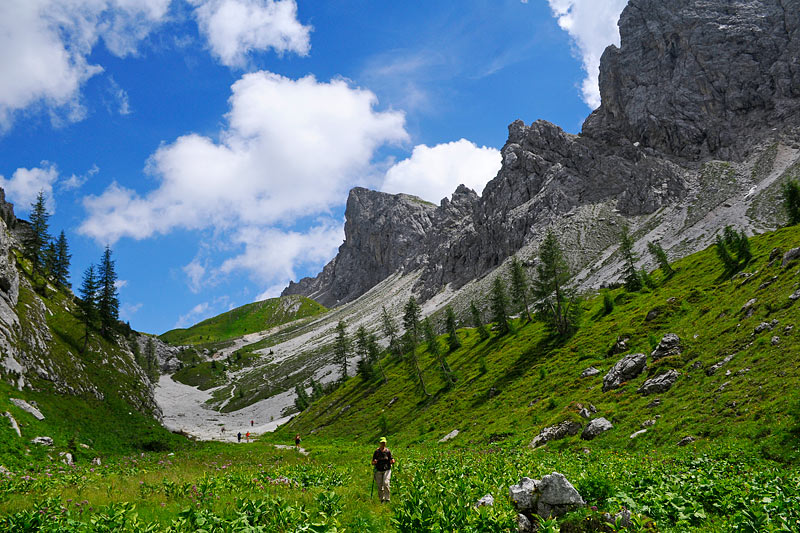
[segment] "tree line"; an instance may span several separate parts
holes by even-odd
[[[106,246],[98,265],[92,264],[84,271],[77,304],[79,318],[84,327],[83,350],[87,347],[92,330],[98,329],[102,335],[108,336],[119,327],[119,305],[116,269],[110,246]],[[31,205],[30,226],[23,236],[23,255],[30,260],[33,281],[39,274],[50,279],[60,288],[71,289],[69,269],[71,257],[67,240],[63,229],[55,240],[51,238],[49,226],[50,214],[47,209],[45,193],[40,190],[35,201]]]

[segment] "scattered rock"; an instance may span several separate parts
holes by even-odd
[[[550,441],[558,440],[568,436],[575,435],[581,430],[582,426],[580,423],[568,420],[559,424],[551,426],[545,428],[533,439],[529,445],[532,448],[536,448],[545,444]]]
[[[666,372],[659,375],[653,378],[646,380],[638,390],[638,392],[644,395],[649,395],[655,393],[663,393],[670,389],[677,379],[679,375],[676,369],[671,369]]]
[[[696,361],[692,364],[692,368],[695,369],[702,369],[703,365],[704,364],[700,361]]]
[[[677,303],[678,299],[675,297],[671,297],[666,300],[666,302],[669,304],[673,304]]]
[[[771,322],[767,323],[768,322],[763,322],[758,325],[754,328],[754,333],[759,334],[765,331],[771,331],[774,327],[778,325],[778,320],[774,318]]]
[[[491,387],[488,392],[488,398],[492,398],[496,396],[498,392],[496,388],[495,387]]]
[[[730,362],[734,358],[735,354],[730,354],[724,358],[724,359],[713,365],[706,370],[706,375],[711,376],[717,372],[720,368]]]
[[[596,407],[592,404],[590,402],[589,406],[589,410],[593,413],[597,413],[598,411]]]
[[[441,443],[446,442],[454,438],[459,434],[459,429],[455,429],[449,433],[442,438],[437,442]]]
[[[730,381],[726,381],[718,387],[717,392],[723,392],[727,387],[730,383]]]
[[[783,255],[782,264],[782,268],[786,268],[791,262],[799,258],[800,258],[800,247],[794,248],[788,251]]]
[[[611,524],[615,526],[618,524],[626,529],[631,526],[631,511],[623,507],[620,511],[613,515],[609,513],[603,513],[603,519],[606,523]]]
[[[534,531],[532,523],[530,519],[526,516],[518,512],[517,517],[518,533],[529,533]]]
[[[741,376],[749,372],[750,372],[751,369],[748,367],[747,368],[741,369],[740,370],[736,372],[736,376]]]
[[[29,413],[39,420],[44,420],[45,416],[41,412],[41,411],[27,402],[23,400],[15,398],[8,398],[12,403],[21,409]]]
[[[745,303],[741,308],[740,313],[742,313],[747,317],[751,316],[755,311],[755,305],[757,302],[757,298],[752,298]]]
[[[783,254],[783,250],[780,248],[775,247],[771,251],[768,260],[771,263],[777,259]]]
[[[600,370],[592,366],[590,366],[581,373],[581,377],[584,378],[594,376],[600,373]]]
[[[21,432],[19,426],[16,421],[12,414],[9,412],[5,412],[4,415],[7,419],[8,418],[12,429],[17,433],[18,437],[22,437]]]
[[[800,299],[800,289],[799,289],[789,296],[789,299],[793,301]]]
[[[613,346],[611,350],[611,354],[615,355],[623,353],[629,349],[627,343],[631,338],[627,336],[623,337],[618,335],[616,343]]]
[[[90,446],[86,444],[82,443],[81,442],[80,447],[86,449],[90,449]]]
[[[0,465],[0,475],[9,476],[7,475],[12,475],[12,472],[4,467],[5,466]]]
[[[52,446],[53,444],[53,440],[51,437],[45,436],[40,436],[31,440],[32,443],[40,445],[48,446]]]
[[[647,432],[649,430],[645,429],[640,429],[642,430],[639,430],[630,435],[629,439],[633,439]]]
[[[585,440],[592,440],[600,434],[613,428],[612,423],[603,417],[599,417],[590,421],[584,429],[580,437]]]
[[[489,493],[484,496],[477,501],[474,505],[475,508],[477,508],[485,506],[490,507],[494,505],[494,500],[493,496]]]
[[[777,281],[778,277],[774,276],[768,280],[764,282],[759,286],[759,290],[762,290],[768,287],[776,281]]]
[[[398,399],[397,395],[388,402],[387,407],[391,407]]]
[[[693,442],[695,442],[695,437],[691,436],[686,436],[677,443],[678,446],[685,446]]]
[[[651,354],[651,360],[656,361],[664,357],[677,355],[681,353],[680,339],[678,335],[673,333],[667,333],[662,339],[658,345]]]
[[[68,452],[59,452],[59,456],[62,457],[62,463],[71,466],[74,464],[72,454]]]
[[[776,335],[771,338],[771,344],[774,346],[778,345],[780,343],[780,339],[779,336]]]
[[[578,413],[580,416],[586,419],[590,419],[592,415],[592,412],[588,409],[584,407]]]
[[[787,335],[791,333],[793,329],[793,326],[791,325],[787,325],[784,329],[783,331],[785,335]],[[800,292],[799,290],[798,292]]]
[[[657,398],[653,400],[647,405],[647,408],[651,408],[651,409],[659,406],[662,404],[662,400],[659,398]]]
[[[651,321],[658,317],[660,313],[660,309],[658,308],[654,308],[648,312],[645,318],[645,321]]]
[[[609,371],[603,379],[603,392],[617,388],[623,383],[639,375],[645,369],[647,356],[643,353],[636,353],[627,355],[616,363]]]
[[[642,422],[641,427],[646,428],[651,427],[655,425],[656,421],[655,419],[649,419]]]
[[[560,473],[555,472],[545,476],[540,480],[533,480],[524,476],[517,485],[512,485],[509,489],[510,498],[517,512],[529,519],[535,514],[541,517],[560,516],[585,505],[584,500],[567,479]],[[522,522],[518,518],[518,523]]]
[[[101,459],[98,457],[96,457],[92,459],[91,464],[93,465],[100,466],[101,464]]]

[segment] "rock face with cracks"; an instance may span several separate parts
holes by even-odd
[[[554,472],[538,480],[523,477],[518,484],[509,487],[509,495],[512,503],[519,514],[518,523],[521,528],[534,522],[533,515],[537,515],[543,518],[554,516],[560,516],[585,505],[583,498],[566,478],[560,473]]]
[[[645,369],[647,357],[644,353],[636,353],[627,355],[618,361],[609,371],[604,378],[602,390],[605,392],[609,390],[617,388],[623,383],[639,375]]]

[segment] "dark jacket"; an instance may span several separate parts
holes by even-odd
[[[391,452],[387,447],[382,450],[378,447],[373,454],[373,460],[378,461],[375,465],[376,470],[383,472],[391,469],[392,456]]]

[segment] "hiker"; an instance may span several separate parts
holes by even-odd
[[[251,427],[255,426],[254,425],[254,420],[249,421],[251,422]]]
[[[221,429],[221,433],[223,436],[225,432],[225,428],[223,426]]]
[[[241,441],[241,438],[242,436],[241,432],[238,432],[237,436],[237,440],[240,444]]]
[[[385,437],[382,437],[379,442],[379,448],[373,453],[372,464],[375,468],[374,473],[374,481],[378,488],[378,493],[381,504],[390,502],[390,486],[391,468],[395,461],[390,451],[386,446],[387,441]]]
[[[295,447],[298,448],[300,448],[299,447],[301,440],[299,433],[298,435],[297,433],[294,440],[295,442]]]
[[[246,434],[246,442],[249,443],[250,436],[250,432],[248,431]]]

